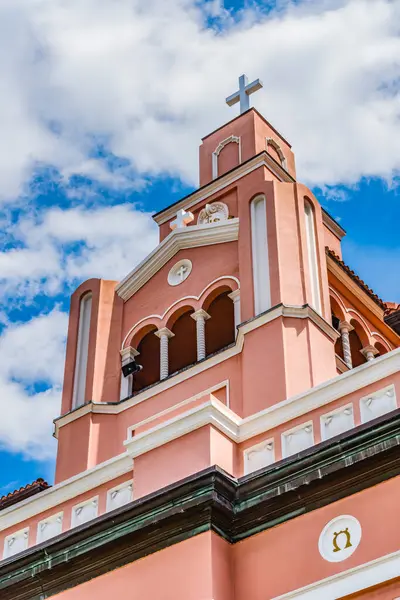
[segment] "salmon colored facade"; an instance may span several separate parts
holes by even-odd
[[[296,180],[295,160],[291,145],[253,108],[206,136],[200,147],[200,189],[154,216],[161,240],[152,253],[120,282],[90,279],[72,294],[61,410],[54,426],[58,444],[55,485],[46,489],[28,488],[0,500],[0,599],[29,600],[56,596],[66,600],[121,598],[159,600],[334,600],[338,598],[392,599],[400,597],[400,408],[400,330],[396,304],[383,302],[343,263],[340,243],[346,232],[326,213],[310,190]]]

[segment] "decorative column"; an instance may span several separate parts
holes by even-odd
[[[349,332],[355,328],[344,320],[339,323],[339,331],[340,331],[343,350],[344,361],[348,368],[352,369],[353,365],[352,364],[351,352],[349,336]]]
[[[237,337],[238,329],[237,329],[239,325],[241,322],[241,318],[240,295],[240,289],[238,289],[228,294],[228,297],[232,299],[234,306],[234,319],[235,333],[235,337]]]
[[[121,374],[120,400],[124,399],[132,395],[133,387],[133,374],[129,375],[125,377]],[[127,347],[120,351],[121,359],[121,367],[135,360],[139,353],[135,348],[131,347]]]
[[[155,335],[160,338],[160,380],[168,378],[169,370],[168,347],[169,339],[175,336],[168,328],[164,327],[155,332]]]
[[[210,315],[205,311],[203,309],[199,309],[190,316],[196,321],[197,348],[197,360],[199,361],[205,358],[206,354],[205,333],[205,321],[209,319]]]
[[[368,361],[372,361],[377,354],[379,354],[379,352],[374,346],[370,345],[366,346],[361,350],[360,351],[366,359]]]

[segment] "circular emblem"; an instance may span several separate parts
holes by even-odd
[[[175,286],[180,284],[188,278],[191,272],[192,268],[192,262],[187,259],[183,259],[176,263],[170,270],[168,276],[168,282],[170,286]]]
[[[319,552],[324,559],[330,562],[340,562],[350,557],[355,551],[359,545],[361,540],[362,532],[360,523],[355,517],[347,515],[343,515],[333,519],[325,526],[320,535],[319,540]]]

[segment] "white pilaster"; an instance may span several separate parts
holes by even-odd
[[[167,379],[169,372],[168,344],[170,338],[174,337],[175,334],[171,332],[168,328],[164,327],[155,332],[155,335],[160,338],[160,380]]]
[[[210,315],[202,309],[200,309],[190,315],[196,322],[197,349],[197,360],[199,361],[205,358],[206,354],[205,331],[205,321],[209,319]]]
[[[375,359],[374,358],[379,352],[375,347],[371,345],[367,345],[361,350],[360,351],[366,359],[367,361],[371,361]]]
[[[228,297],[232,299],[234,306],[234,320],[235,332],[235,336],[236,338],[238,332],[237,328],[241,322],[241,316],[240,293],[240,289],[238,289],[228,294]]]
[[[341,336],[343,351],[344,361],[348,368],[352,370],[352,363],[350,343],[349,336],[349,332],[355,328],[345,321],[339,322],[339,329]]]
[[[125,378],[121,372],[120,400],[127,398],[132,395],[133,387],[133,376],[132,374]],[[121,366],[125,365],[135,359],[139,354],[139,353],[135,348],[131,347],[127,347],[120,351],[121,359]]]

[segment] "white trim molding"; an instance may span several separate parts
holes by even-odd
[[[239,228],[239,219],[235,218],[225,221],[221,221],[213,224],[195,225],[184,228],[178,228],[172,231],[151,253],[116,286],[116,292],[125,302],[144,285],[180,250],[234,241],[238,240]]]
[[[268,145],[275,149],[279,157],[281,165],[286,171],[287,169],[287,162],[284,154],[279,144],[278,144],[274,138],[270,137],[266,137],[266,148],[268,152]]]
[[[398,551],[350,569],[343,571],[325,579],[318,581],[306,586],[274,598],[272,600],[335,600],[351,595],[392,580],[398,577],[400,572],[400,551]]]
[[[133,467],[132,459],[124,453],[123,453],[86,471],[59,483],[45,490],[34,496],[2,510],[0,513],[0,532],[36,515],[44,512],[55,507],[59,507],[62,503],[77,497],[108,482],[128,473],[132,473]]]
[[[239,437],[239,427],[241,420],[235,413],[217,399],[213,398],[203,404],[183,413],[148,430],[128,438],[124,443],[127,452],[131,458],[139,456],[200,428],[207,425],[212,425],[223,433],[232,440],[237,441]]]
[[[238,157],[239,159],[238,164],[241,165],[241,140],[239,136],[232,135],[220,142],[212,154],[212,178],[215,179],[218,177],[218,158],[220,153],[223,149],[226,146],[230,143],[238,143]]]

